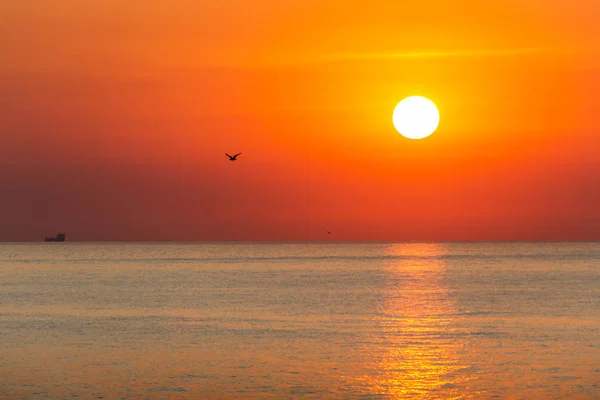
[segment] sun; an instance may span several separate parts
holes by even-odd
[[[430,100],[421,96],[412,96],[404,99],[398,103],[393,112],[392,120],[397,131],[405,137],[412,139],[422,139],[431,135],[437,128],[439,124],[439,113],[435,104]]]

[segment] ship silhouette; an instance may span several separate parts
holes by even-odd
[[[64,233],[59,233],[54,237],[45,237],[44,242],[64,242],[66,238],[66,234]]]

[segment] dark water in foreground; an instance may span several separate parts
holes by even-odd
[[[0,244],[0,398],[173,398],[232,398],[491,399],[600,399],[600,243],[374,244],[106,244],[44,243],[38,244]]]

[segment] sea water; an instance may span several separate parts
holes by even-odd
[[[600,243],[391,243],[303,244],[67,243],[0,244],[0,398],[208,399],[309,398],[322,399],[600,399]]]

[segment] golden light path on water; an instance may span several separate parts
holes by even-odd
[[[466,381],[472,379],[466,372],[468,368],[461,360],[460,352],[464,350],[466,343],[457,335],[456,320],[456,313],[443,280],[446,266],[440,257],[448,252],[442,244],[395,244],[389,248],[390,255],[401,256],[399,261],[395,260],[388,268],[389,276],[385,299],[378,317],[381,331],[374,340],[372,373],[362,378],[362,383],[370,394],[376,394],[395,399],[418,398],[464,399],[467,394],[463,389],[459,391],[458,387],[464,388]]]

